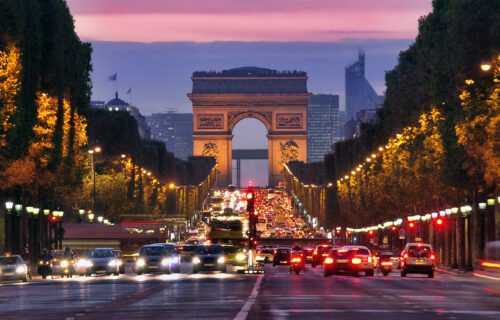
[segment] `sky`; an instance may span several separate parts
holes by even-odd
[[[191,104],[186,95],[192,88],[191,73],[198,70],[221,70],[244,66],[257,66],[280,70],[299,70],[308,72],[308,92],[339,94],[341,109],[345,106],[344,67],[356,60],[360,48],[366,52],[366,77],[379,94],[384,94],[384,74],[396,65],[399,52],[407,49],[417,35],[418,19],[431,11],[432,0],[66,0],[75,21],[76,32],[83,41],[91,42],[93,47],[92,64],[93,100],[110,100],[115,95],[115,83],[108,80],[110,74],[118,73],[118,90],[120,98],[137,106],[144,115],[175,109],[179,112],[192,112]],[[265,127],[253,119],[246,119],[238,124],[234,131],[233,148],[267,148]],[[247,162],[242,171],[244,181],[251,179],[247,174],[258,171],[256,163]],[[268,166],[261,164],[260,177],[255,180],[257,184],[265,184]],[[132,95],[125,95],[130,87]]]

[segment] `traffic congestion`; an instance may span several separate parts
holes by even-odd
[[[35,271],[32,265],[25,263],[20,255],[6,254],[0,258],[2,280],[12,280],[27,281],[36,274],[45,279],[80,277],[134,275],[213,272],[224,273],[244,273],[250,265],[264,266],[268,264],[274,267],[287,266],[289,274],[299,274],[309,270],[320,270],[324,277],[335,275],[348,275],[373,277],[376,273],[385,276],[399,274],[402,278],[410,274],[423,274],[433,279],[436,256],[431,245],[423,243],[408,243],[397,255],[391,251],[359,245],[336,243],[333,239],[324,238],[321,233],[313,228],[292,204],[290,195],[284,189],[254,189],[255,203],[254,210],[258,220],[256,226],[258,238],[255,250],[252,251],[249,245],[249,215],[247,211],[247,190],[238,190],[233,185],[226,189],[213,190],[206,202],[205,209],[184,242],[176,243],[171,242],[146,244],[134,252],[123,252],[118,248],[94,248],[76,253],[68,246],[63,250],[44,251],[39,260]]]

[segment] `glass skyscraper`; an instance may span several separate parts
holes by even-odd
[[[339,126],[339,95],[323,94],[318,94],[310,97],[308,104],[307,119],[308,136],[307,143],[307,160],[309,163],[323,161],[324,155],[330,152],[333,141],[333,133]]]
[[[188,157],[193,155],[193,141],[192,137],[193,131],[193,114],[189,113],[183,113],[169,112],[167,113],[157,113],[146,117],[146,120],[151,130],[151,138],[157,140],[165,142],[167,151],[174,153],[175,157],[180,159],[187,160]]]

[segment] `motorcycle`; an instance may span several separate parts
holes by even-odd
[[[391,254],[387,253],[386,254],[382,253],[379,256],[379,269],[384,276],[386,276],[391,272],[392,272],[393,263],[391,259],[392,255],[392,252]]]
[[[290,261],[290,269],[289,271],[291,275],[294,271],[297,276],[304,268],[304,260],[302,256],[293,256]]]
[[[73,275],[73,261],[71,261],[67,259],[63,259],[60,263],[61,273],[61,277],[68,276],[66,277],[71,278]]]
[[[46,279],[48,277],[46,276],[52,275],[52,266],[50,260],[43,260],[43,259],[39,261],[38,268],[37,270],[38,274],[42,276],[42,279]]]

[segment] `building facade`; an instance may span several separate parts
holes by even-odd
[[[157,113],[146,117],[146,120],[151,130],[151,138],[157,140],[165,142],[167,151],[174,153],[175,157],[181,159],[186,160],[193,155],[193,141],[192,137],[193,131],[193,114],[189,113],[184,113],[169,112],[165,113]]]
[[[355,120],[358,112],[364,109],[378,109],[383,103],[385,97],[378,95],[365,77],[365,53],[361,50],[357,61],[349,65],[345,69],[345,84],[346,106],[346,121]]]
[[[193,143],[194,155],[212,156],[216,159],[218,172],[216,186],[225,187],[232,182],[232,130],[239,121],[246,118],[254,118],[262,122],[267,129],[268,146],[269,186],[276,186],[282,179],[283,164],[292,161],[307,161],[307,103],[311,94],[307,92],[307,73],[300,71],[278,71],[264,68],[252,67],[243,67],[217,72],[194,72],[192,76],[193,90],[187,95],[192,102],[194,119],[193,128]]]
[[[307,143],[307,163],[323,161],[324,155],[330,152],[335,131],[339,126],[339,95],[323,94],[318,94],[310,97],[308,102],[307,121],[308,134]]]

